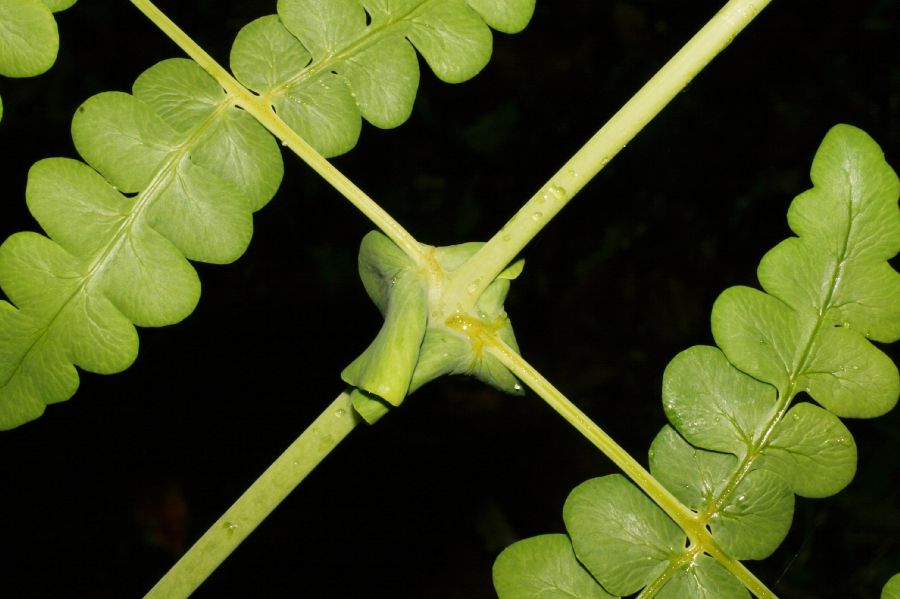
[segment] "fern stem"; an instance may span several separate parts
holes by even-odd
[[[188,597],[288,495],[361,421],[352,406],[348,392],[338,396],[195,543],[146,595],[144,599],[176,599]]]
[[[742,563],[731,556],[716,545],[704,547],[705,552],[715,559],[742,583],[752,594],[760,599],[777,599],[777,596],[760,580],[748,569]]]
[[[543,185],[497,234],[492,237],[469,261],[454,272],[447,291],[446,304],[452,306],[461,305],[465,313],[472,309],[483,291],[559,211],[675,97],[687,86],[694,77],[740,33],[771,0],[731,0],[612,117],[594,136]],[[473,294],[472,284],[477,288]]]
[[[447,326],[471,337],[542,398],[568,422],[608,457],[643,490],[658,503],[665,512],[685,529],[694,542],[700,542],[693,533],[697,519],[695,513],[685,506],[660,483],[623,448],[557,389],[519,354],[503,341],[493,329],[472,318],[457,313],[447,322]]]
[[[747,568],[720,548],[698,515],[682,503],[623,448],[557,389],[518,353],[503,341],[496,333],[496,329],[488,326],[473,318],[457,313],[447,320],[446,326],[468,336],[496,358],[611,460],[669,516],[687,535],[695,549],[705,552],[715,559],[744,584],[747,589],[761,599],[776,599],[775,595]]]
[[[417,240],[379,205],[320,154],[282,120],[265,100],[244,87],[223,67],[218,63],[149,0],[130,0],[134,5],[181,49],[219,83],[227,93],[231,102],[247,111],[318,174],[366,216],[411,258],[421,265],[426,263],[426,252]]]

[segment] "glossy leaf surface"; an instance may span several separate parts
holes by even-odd
[[[86,162],[51,157],[34,165],[29,173],[26,195],[30,210],[47,234],[15,233],[0,247],[0,284],[11,303],[0,303],[0,428],[9,428],[39,416],[46,404],[68,399],[79,385],[76,367],[107,374],[125,369],[136,357],[138,341],[134,326],[161,326],[180,321],[191,312],[199,299],[200,283],[188,259],[222,264],[235,260],[246,248],[252,233],[251,214],[272,197],[281,179],[282,165],[276,141],[244,111],[224,106],[224,92],[195,63],[179,59],[159,63],[140,76],[132,94],[109,92],[92,97],[78,109],[72,125],[74,143]]]
[[[900,214],[897,203],[900,184],[875,142],[859,129],[839,124],[827,134],[814,159],[811,175],[814,187],[794,200],[787,219],[797,236],[784,241],[766,255],[758,270],[764,291],[743,287],[728,288],[716,301],[712,316],[714,337],[721,347],[695,346],[675,356],[663,377],[663,406],[671,424],[662,428],[650,448],[650,472],[708,528],[718,549],[734,559],[763,559],[774,551],[789,532],[795,496],[824,497],[840,491],[853,478],[856,467],[856,443],[840,417],[878,416],[895,406],[900,388],[896,366],[869,339],[890,342],[900,337],[900,277],[887,262],[900,250]],[[564,518],[577,555],[605,588],[624,595],[651,586],[663,597],[747,597],[738,580],[707,555],[685,553],[684,534],[651,500],[624,478],[605,477],[577,486],[564,507]],[[801,392],[819,403],[801,402],[791,405]]]
[[[11,77],[25,77],[34,76],[44,72],[51,67],[56,58],[59,42],[56,22],[48,5],[40,0],[0,0],[0,58],[0,75]]]
[[[567,498],[563,511],[564,520],[578,558],[606,589],[615,594],[628,595],[640,590],[664,571],[671,557],[681,554],[684,550],[686,537],[679,527],[670,519],[645,495],[621,475],[611,475],[589,480],[575,488]]]
[[[283,169],[277,145],[271,135],[193,61],[175,59],[159,63],[137,78],[131,94],[110,91],[90,98],[78,110],[72,125],[73,141],[87,165],[64,159],[43,160],[31,170],[27,191],[28,205],[50,239],[29,233],[14,235],[0,248],[0,284],[11,302],[0,302],[0,429],[9,428],[40,416],[46,404],[68,399],[79,385],[76,367],[106,373],[125,369],[137,353],[137,338],[132,325],[161,326],[180,321],[195,308],[201,288],[189,260],[228,264],[244,253],[252,234],[252,213],[266,204],[278,189]],[[281,118],[326,155],[350,150],[358,138],[362,115],[380,127],[397,126],[409,115],[418,80],[417,47],[442,78],[455,82],[472,76],[485,65],[491,53],[491,35],[485,20],[508,33],[526,26],[533,10],[533,0],[467,4],[460,0],[328,0],[291,0],[279,2],[279,14],[256,20],[241,31],[233,46],[232,65],[240,81],[262,93]],[[375,343],[367,361],[381,364],[409,340],[417,347],[405,370],[412,370],[424,330],[395,325]],[[55,27],[45,4],[27,0],[28,10],[16,12],[37,47],[42,48],[37,29]],[[418,282],[408,275],[388,314],[393,322],[415,312]],[[462,369],[512,386],[513,377],[488,360],[478,360]],[[387,390],[385,380],[375,381],[373,388],[398,404],[409,390],[409,371],[397,392]],[[449,369],[424,360],[416,386]],[[506,290],[502,283],[487,294],[488,302],[501,303]],[[352,370],[366,381],[379,369],[358,364]],[[446,351],[444,340],[431,338],[426,347]],[[54,11],[73,4],[73,0],[48,1]],[[0,16],[11,2],[0,0]],[[20,65],[23,59],[17,55],[8,64]]]
[[[797,237],[785,240],[764,257],[759,268],[759,279],[766,293],[743,287],[728,289],[716,302],[711,320],[716,341],[737,368],[774,386],[783,394],[802,390],[839,417],[872,417],[884,414],[896,404],[900,383],[895,364],[866,339],[890,342],[900,339],[900,278],[887,262],[900,248],[900,215],[897,208],[898,178],[886,163],[879,147],[863,132],[848,126],[837,126],[828,133],[815,157],[811,172],[814,188],[795,198],[787,217]]]
[[[534,0],[505,0],[492,2],[453,0],[279,0],[278,15],[262,17],[242,28],[231,50],[231,67],[239,81],[268,100],[281,118],[325,157],[347,152],[355,145],[361,131],[361,117],[380,128],[397,127],[410,116],[419,80],[417,50],[440,79],[454,84],[475,76],[487,63],[492,51],[492,36],[488,26],[509,33],[520,31],[528,23],[534,9]]]
[[[59,37],[56,22],[52,13],[67,9],[77,0],[0,0],[0,75],[8,77],[28,77],[38,75],[48,70],[55,62],[59,47]],[[2,103],[0,100],[0,120],[3,116]]]
[[[576,558],[568,537],[560,534],[550,534],[530,538],[511,545],[498,556],[493,568],[494,585],[500,599],[607,599],[615,597],[601,588]]]
[[[750,599],[751,595],[738,580],[713,559],[706,555],[699,555],[687,567],[676,571],[656,596],[662,599]]]

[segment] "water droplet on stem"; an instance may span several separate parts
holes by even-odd
[[[567,192],[563,187],[556,185],[552,185],[546,190],[549,196],[558,201],[565,200],[567,196]]]

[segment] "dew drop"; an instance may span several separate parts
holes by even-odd
[[[507,234],[505,234],[502,236],[502,240],[506,242],[510,241],[511,239],[511,235]]]
[[[558,201],[564,200],[566,198],[567,194],[566,190],[562,187],[557,185],[551,185],[547,190],[550,196],[554,199]]]
[[[736,501],[739,503],[742,503],[746,501],[746,495],[744,494],[742,494],[736,497]]]
[[[761,345],[766,345],[766,340],[761,338],[758,342]]]
[[[796,411],[792,411],[791,414],[793,420],[795,421],[799,421],[801,418],[800,414]]]
[[[341,418],[345,416],[347,411],[343,408],[337,408],[339,409],[335,410],[334,414],[336,418]]]
[[[515,383],[513,386],[514,391],[521,391],[522,389],[522,385],[518,383]]]
[[[227,533],[232,534],[236,531],[237,527],[237,525],[229,521],[225,521],[222,523],[222,527]]]
[[[543,216],[543,212],[534,212],[531,216],[532,220],[536,222],[540,220]]]
[[[852,370],[856,371],[859,370],[860,367],[857,365],[853,365],[852,368]]]
[[[572,169],[568,169],[567,173],[571,178],[576,179],[579,177],[579,174],[576,170]]]

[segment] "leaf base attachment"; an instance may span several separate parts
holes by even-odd
[[[445,374],[468,374],[507,393],[523,394],[522,385],[497,359],[484,352],[475,335],[466,335],[466,327],[449,327],[454,318],[464,317],[473,326],[490,328],[512,347],[517,349],[514,333],[503,306],[509,287],[509,282],[520,274],[524,261],[516,261],[502,272],[487,288],[475,304],[475,314],[463,314],[457,310],[450,310],[450,318],[446,319],[447,306],[441,292],[456,269],[467,261],[484,244],[476,242],[429,249],[427,264],[417,263],[380,232],[370,232],[362,240],[359,257],[359,270],[365,289],[384,317],[384,324],[368,348],[342,371],[342,380],[356,388],[352,393],[354,409],[370,424],[384,416],[390,408],[399,406],[408,395],[426,383]]]

